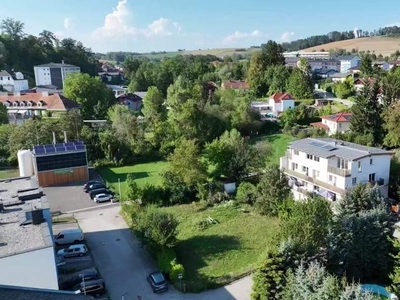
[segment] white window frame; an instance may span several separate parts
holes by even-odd
[[[14,101],[16,102],[13,102],[13,107],[18,107],[19,105],[18,101]]]

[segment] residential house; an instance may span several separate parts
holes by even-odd
[[[314,58],[306,58],[306,59],[310,65],[312,73],[313,72],[317,72],[315,71],[323,69],[330,70],[339,71],[340,67],[340,62],[334,59]],[[285,60],[285,65],[288,67],[297,67],[299,62],[301,58],[299,57],[286,57]]]
[[[133,93],[129,93],[120,95],[117,97],[117,101],[119,104],[123,104],[127,106],[130,109],[136,111],[140,111],[142,106],[143,100],[147,93],[148,92],[135,92]]]
[[[335,140],[331,138],[307,138],[291,142],[288,147],[285,156],[280,158],[280,167],[283,173],[288,176],[294,198],[300,200],[307,198],[309,194],[315,193],[325,198],[333,201],[343,198],[347,191],[359,184],[370,183],[378,186],[384,198],[388,196],[388,192],[390,165],[391,157],[393,153],[379,148],[369,147],[347,142]]]
[[[352,76],[348,73],[334,73],[329,76],[329,78],[331,78],[333,82],[343,82],[348,78],[346,77]]]
[[[128,93],[128,88],[127,86],[113,85],[107,84],[107,87],[111,89],[114,94],[116,98],[121,95]]]
[[[295,99],[291,94],[287,93],[278,92],[270,96],[269,101],[269,106],[271,107],[271,111],[278,117],[279,113],[283,112],[288,109],[291,108],[293,109],[295,106]]]
[[[294,57],[303,58],[301,57],[308,58],[318,58],[329,59],[331,55],[330,54],[329,52],[323,51],[307,52],[309,51],[293,51],[291,52],[284,52],[283,55],[285,58],[290,57]]]
[[[391,70],[393,67],[396,67],[400,65],[400,60],[396,60],[394,61],[389,61],[389,66]]]
[[[20,92],[12,94],[0,94],[0,102],[4,104],[7,108],[7,112],[9,117],[10,123],[21,124],[25,122],[25,120],[35,116],[53,116],[54,113],[63,112],[75,109],[79,109],[79,104],[57,93],[52,94],[47,92],[37,93],[18,93]]]
[[[336,57],[336,61],[337,59],[340,63],[340,73],[348,73],[348,70],[353,67],[358,66],[359,66],[361,62],[361,58],[356,55],[345,55],[347,56],[342,56]]]
[[[381,70],[387,71],[391,69],[391,68],[389,63],[385,61],[374,61],[373,63],[372,61],[372,66],[378,68],[383,69]]]
[[[107,84],[113,84],[117,85],[122,83],[124,79],[123,73],[119,71],[115,71],[117,72],[99,72],[98,74],[102,81]]]
[[[223,89],[232,89],[236,91],[247,91],[250,89],[249,84],[244,81],[240,80],[226,80],[222,82],[221,87]]]
[[[9,92],[18,92],[25,91],[29,89],[28,81],[21,72],[8,72],[4,70],[0,70],[0,86],[5,90]]]
[[[321,116],[321,122],[319,122],[311,123],[310,125],[314,127],[320,128],[324,130],[326,130],[329,135],[332,135],[336,133],[341,133],[350,130],[350,122],[352,114],[350,113],[343,112],[339,113],[326,116]]]
[[[64,84],[65,80],[69,74],[77,73],[81,73],[80,67],[68,64],[65,64],[63,60],[62,63],[52,63],[35,66],[34,67],[35,78],[36,82],[36,86],[40,86],[53,85],[59,89],[63,89]]]
[[[46,289],[58,289],[58,277],[52,230],[52,219],[48,202],[41,189],[33,186],[32,181],[30,177],[23,177],[16,179],[11,179],[0,182],[0,188],[2,192],[2,201],[0,207],[1,240],[0,251],[0,283],[4,285],[17,286]],[[3,293],[0,291],[0,298],[3,299]]]
[[[323,68],[319,69],[314,70],[314,73],[318,76],[325,79],[328,78],[330,78],[330,76],[336,73],[337,73],[337,71],[333,69]]]
[[[367,82],[370,85],[372,85],[376,83],[376,78],[370,77],[372,78],[367,79],[359,78],[354,81],[354,84],[353,84],[356,91],[357,92],[361,91],[364,87]]]
[[[348,72],[353,75],[359,74],[361,73],[360,68],[360,66],[355,66],[350,68],[349,67]]]

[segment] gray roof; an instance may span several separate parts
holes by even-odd
[[[347,55],[343,56],[340,56],[336,57],[336,60],[342,61],[346,61],[354,59],[354,58],[359,56],[356,55]]]
[[[22,196],[25,197],[29,194],[38,194],[39,188],[33,188],[31,182],[31,178],[19,178],[14,180],[4,180],[0,182],[0,195],[4,208],[4,212],[0,214],[0,257],[3,257],[43,248],[52,247],[53,243],[49,228],[46,222],[39,225],[28,224],[21,226],[21,223],[26,220],[26,211],[31,211],[35,209],[49,209],[46,197],[39,197],[35,199],[22,201],[18,198]],[[28,189],[32,189],[31,191],[25,191]]]
[[[145,95],[146,97],[147,92],[135,92],[132,94],[136,95],[141,98],[144,99]]]
[[[74,67],[78,68],[78,66],[73,65],[69,64],[55,63],[47,63],[49,64],[45,64],[34,66],[35,67],[44,67],[53,68],[70,67]]]
[[[13,76],[11,74],[4,70],[1,70],[0,72],[0,76]]]
[[[74,294],[74,292],[63,291],[59,290],[52,290],[32,288],[24,287],[10,286],[0,285],[0,295],[1,300],[90,300],[95,298],[79,294]]]
[[[342,73],[336,72],[338,73],[331,74],[330,77],[333,78],[345,78],[351,75],[348,73]]]
[[[328,158],[336,156],[347,160],[352,161],[371,155],[383,155],[381,154],[391,155],[392,152],[377,148],[364,146],[353,143],[342,141],[337,140],[330,138],[308,138],[299,140],[290,143],[289,148],[290,148],[320,157],[324,158]]]

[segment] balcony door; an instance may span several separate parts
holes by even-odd
[[[337,168],[342,169],[348,169],[348,161],[338,157],[337,160]]]

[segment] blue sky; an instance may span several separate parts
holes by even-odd
[[[371,30],[394,24],[400,25],[400,0],[385,0],[383,6],[372,0],[357,1],[343,0],[328,1],[314,0],[301,1],[295,0],[249,0],[243,1],[231,0],[83,0],[13,0],[0,4],[0,20],[9,17],[25,22],[25,33],[37,34],[44,29],[51,31],[60,38],[69,37],[79,40],[96,52],[120,51],[146,52],[151,51],[174,51],[179,48],[188,50],[213,48],[246,47],[260,44],[270,39],[280,42],[292,40],[318,34],[323,34],[335,30],[351,30],[356,27],[365,30]]]

